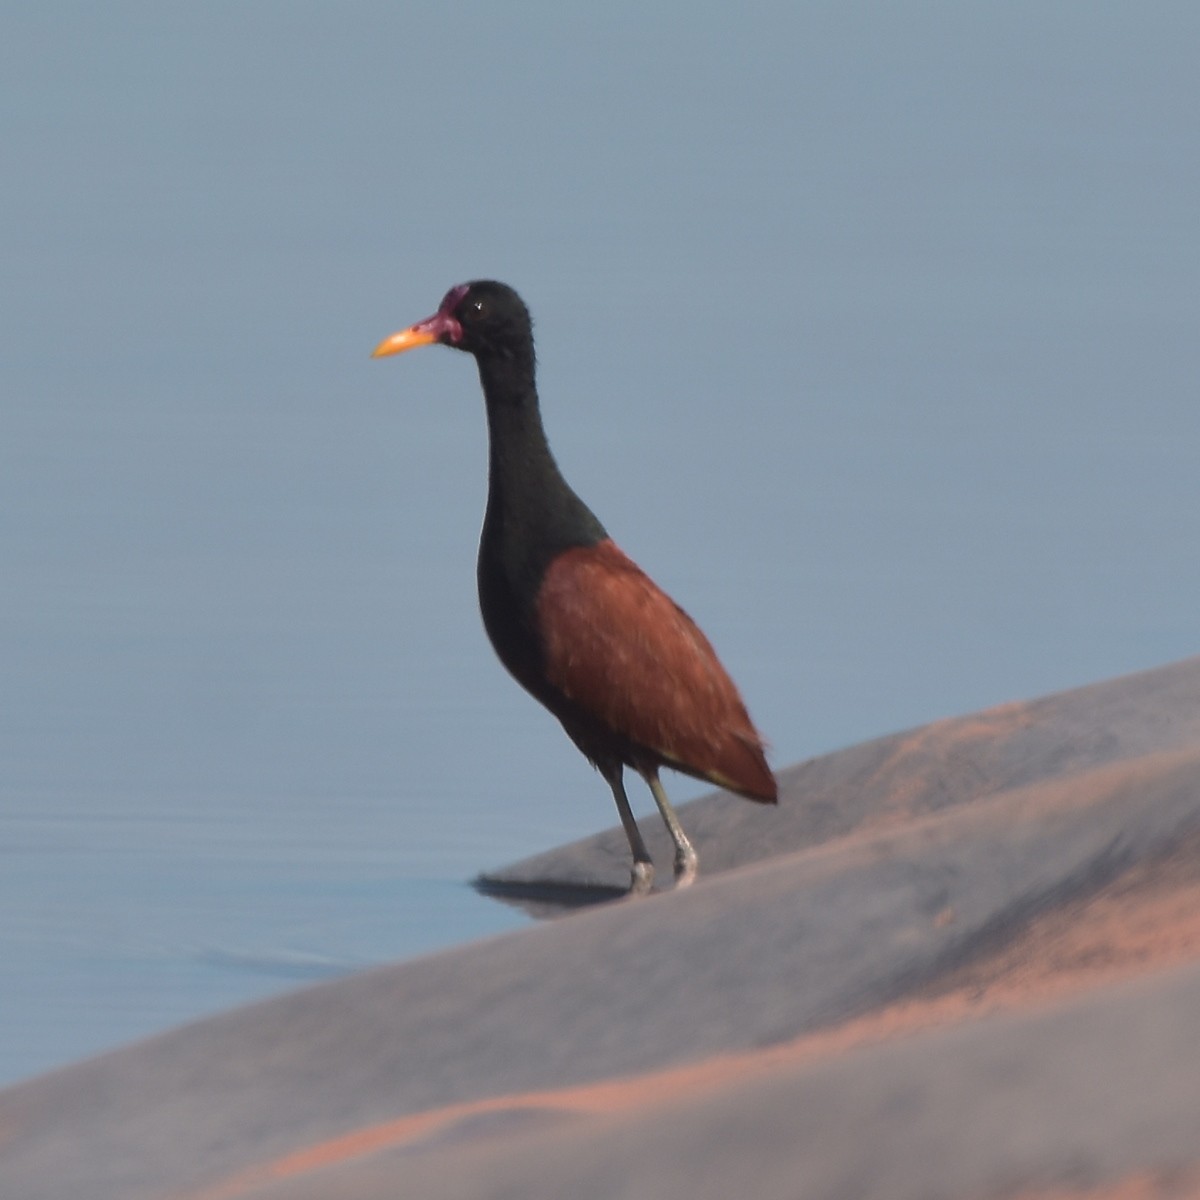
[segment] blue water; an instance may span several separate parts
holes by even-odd
[[[20,1021],[20,1031],[8,1024],[2,1061],[10,1079],[260,995],[369,966],[394,954],[411,955],[484,935],[515,923],[498,905],[487,907],[461,882],[436,875],[444,860],[423,870],[413,857],[400,858],[393,843],[373,852],[360,837],[340,835],[326,803],[266,801],[258,795],[243,806],[258,811],[253,821],[222,805],[202,804],[179,796],[138,803],[109,794],[101,804],[47,797],[6,810],[3,868],[4,958],[0,973],[5,1009]],[[378,803],[346,803],[368,824]]]
[[[1169,661],[1200,650],[1200,497],[1197,493],[1200,255],[1195,6],[761,5],[750,11],[620,3],[578,12],[548,3],[407,10],[385,3],[162,6],[33,6],[8,16],[0,56],[5,167],[0,185],[0,556],[0,1083],[298,983],[496,933],[520,919],[467,887],[474,873],[614,822],[608,793],[556,727],[495,665],[475,612],[473,557],[486,488],[484,426],[472,363],[443,349],[372,363],[378,338],[432,311],[449,284],[487,274],[515,283],[535,309],[547,426],[564,470],[621,543],[701,621],[744,691],[781,764],[916,723]],[[674,780],[678,800],[703,790]]]

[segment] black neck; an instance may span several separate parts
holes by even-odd
[[[531,351],[528,357],[482,357],[478,365],[486,403],[489,432],[489,493],[483,538],[501,542],[511,563],[536,571],[563,549],[576,545],[590,545],[607,536],[601,524],[565,481],[550,451],[540,413]]]

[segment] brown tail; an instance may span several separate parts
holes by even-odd
[[[727,769],[734,791],[745,798],[763,803],[778,804],[778,786],[766,760],[763,745],[757,738],[753,740],[740,734],[735,734],[727,752],[722,757],[722,767]]]

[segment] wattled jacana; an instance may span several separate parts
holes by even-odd
[[[488,498],[478,559],[478,587],[484,625],[498,657],[517,681],[558,718],[569,736],[609,783],[633,854],[631,892],[648,892],[654,869],[624,791],[623,768],[630,766],[647,781],[674,844],[677,887],[693,882],[698,861],[658,778],[664,765],[767,804],[777,802],[777,785],[765,758],[763,745],[735,686],[697,625],[612,542],[601,523],[564,480],[551,454],[541,420],[535,381],[535,356],[530,315],[516,291],[498,282],[478,281],[451,288],[434,315],[383,340],[373,353],[379,357],[438,342],[472,354],[477,362],[486,405],[490,449]]]

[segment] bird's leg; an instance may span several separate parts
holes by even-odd
[[[651,890],[654,872],[653,864],[629,804],[623,781],[623,766],[618,762],[614,767],[600,768],[612,791],[633,856],[630,890],[631,895],[645,895]]]
[[[658,775],[657,769],[641,772],[651,790],[658,808],[675,846],[674,868],[677,888],[689,886],[695,879],[698,868],[698,860],[695,850],[684,832],[676,814],[667,797]]]

